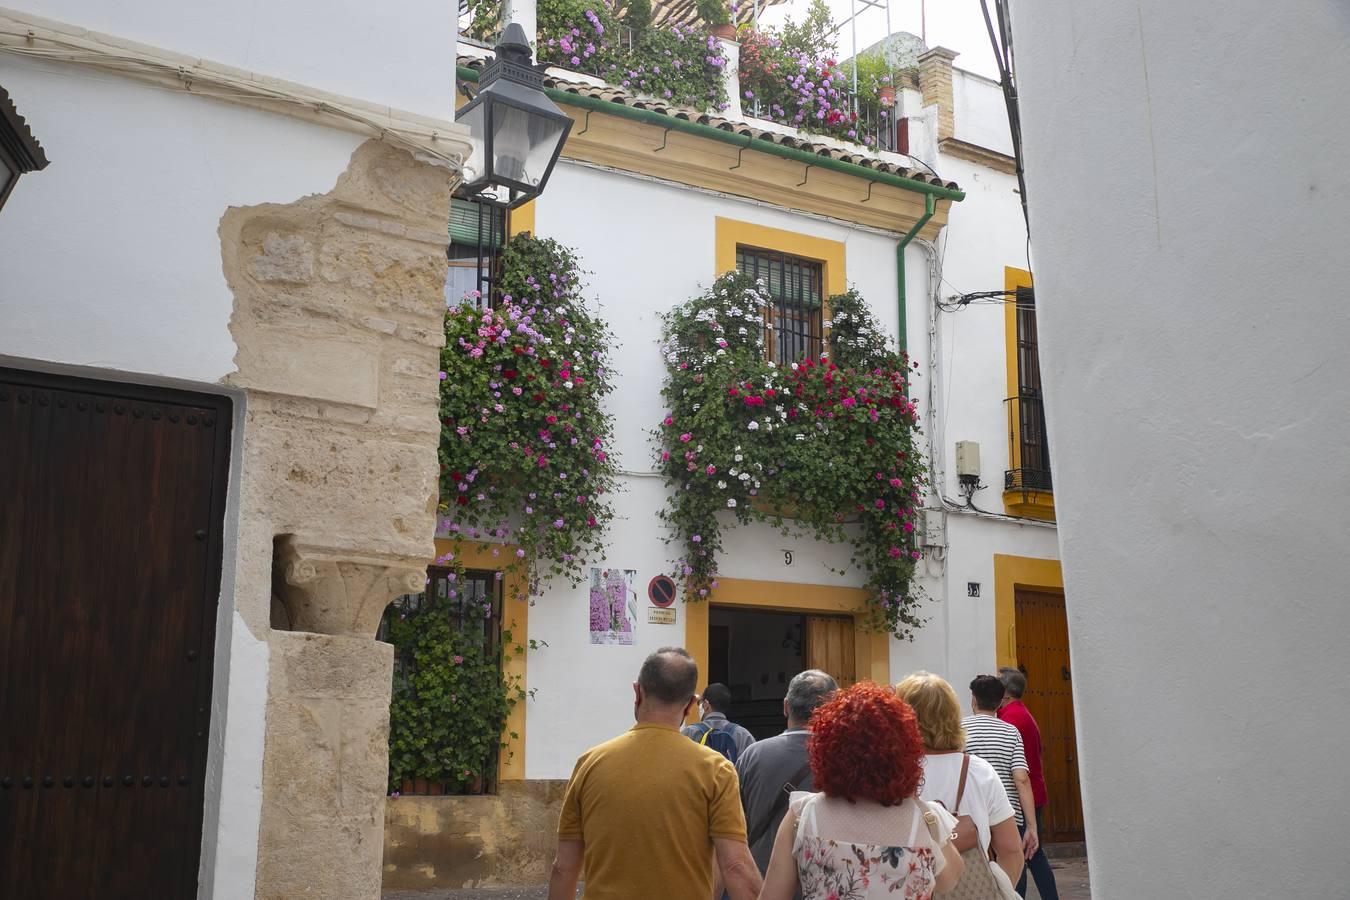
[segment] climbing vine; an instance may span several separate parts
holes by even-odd
[[[532,594],[556,575],[580,585],[586,560],[602,551],[602,534],[614,515],[608,496],[615,488],[617,469],[607,449],[614,425],[602,402],[612,389],[607,355],[614,339],[606,325],[585,306],[580,268],[573,253],[555,241],[520,235],[509,242],[500,259],[499,295],[492,309],[480,308],[474,295],[447,312],[441,373],[440,487],[442,527],[459,538],[483,541],[494,553],[507,555],[503,567],[523,574]]]
[[[491,638],[492,599],[478,597],[466,584],[461,567],[438,574],[439,583],[432,581],[423,595],[398,600],[386,615],[385,640],[394,645],[397,653],[390,712],[389,787],[395,797],[407,782],[423,779],[443,786],[448,793],[479,792],[499,749],[508,747],[501,737],[509,713],[526,695],[518,678],[504,676],[499,655],[524,653],[524,648],[514,641],[510,629],[503,629],[499,646]]]
[[[713,595],[726,527],[766,520],[791,533],[810,533],[822,540],[851,544],[853,568],[865,573],[865,587],[872,593],[870,626],[905,637],[920,625],[914,576],[918,553],[911,539],[924,480],[916,438],[919,431],[915,405],[906,394],[910,370],[906,357],[894,351],[856,290],[830,298],[825,354],[780,366],[764,359],[768,296],[764,286],[741,274],[720,277],[709,290],[666,315],[663,342],[668,374],[664,395],[669,410],[658,430],[660,464],[671,492],[663,515],[682,554],[677,563],[688,601]]]

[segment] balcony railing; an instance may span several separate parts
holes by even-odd
[[[1038,492],[1051,492],[1053,488],[1043,402],[1041,396],[1022,394],[1005,400],[1008,411],[1010,468],[1005,472],[1005,491]]]

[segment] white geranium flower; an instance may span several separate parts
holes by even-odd
[[[738,502],[733,498],[729,498],[727,501],[727,508],[736,508]]]
[[[747,424],[747,429],[753,431],[758,430],[759,426],[758,422],[753,420]]]
[[[717,483],[717,487],[722,490],[725,490],[727,487],[727,482],[723,480],[719,480]]]
[[[734,457],[734,461],[739,463],[743,461],[743,454],[737,453]]]

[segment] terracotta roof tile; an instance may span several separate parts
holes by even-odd
[[[671,104],[661,99],[637,94],[609,85],[598,87],[580,80],[570,80],[556,68],[545,73],[544,82],[547,87],[701,124],[749,137],[851,163],[868,169],[911,179],[936,186],[959,189],[956,182],[942,179],[932,173],[898,164],[868,153],[843,149],[812,139],[810,135],[800,132],[788,134],[756,126],[748,122],[731,120],[717,115]],[[458,65],[478,70],[482,68],[484,59],[460,57]]]

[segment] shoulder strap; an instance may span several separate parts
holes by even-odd
[[[694,727],[701,727],[704,729],[701,737],[698,742],[701,745],[706,746],[706,743],[709,736],[714,730],[712,726],[705,722],[700,722]]]
[[[963,753],[962,765],[959,780],[955,806],[952,812],[953,815],[958,815],[966,784],[970,761],[970,755]]]
[[[754,830],[748,837],[748,845],[752,848],[765,834],[775,820],[781,820],[782,815],[786,814],[786,808],[790,800],[790,790],[795,790],[799,788],[801,782],[810,771],[810,763],[807,759],[789,782],[785,783],[777,794],[768,814],[757,824]]]

